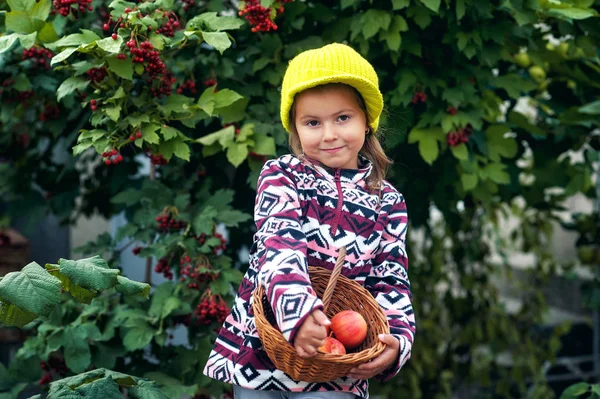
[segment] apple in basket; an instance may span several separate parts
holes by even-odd
[[[352,310],[345,310],[334,315],[331,319],[330,329],[334,336],[338,340],[344,345],[346,349],[352,349],[360,346],[367,336],[367,323],[361,314]]]
[[[338,340],[332,337],[325,337],[323,345],[318,348],[318,351],[327,353],[336,354],[346,354],[346,350],[343,344]]]

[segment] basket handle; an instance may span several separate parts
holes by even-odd
[[[340,247],[338,257],[335,266],[331,274],[326,288],[323,295],[322,301],[324,305],[324,313],[326,313],[328,306],[336,286],[337,281],[341,271],[344,261],[346,253],[346,247]]]

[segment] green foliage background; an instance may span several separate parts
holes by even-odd
[[[172,0],[138,3],[93,1],[94,10],[76,18],[50,14],[50,1],[10,0],[0,15],[0,81],[13,80],[1,93],[0,196],[6,222],[25,214],[32,222],[51,211],[67,223],[97,212],[108,217],[124,211],[128,222],[114,237],[104,234],[81,250],[83,254],[102,255],[117,269],[122,251],[143,247],[138,254],[153,263],[164,258],[176,280],[155,287],[150,302],[122,297],[118,292],[99,294],[85,307],[64,292],[58,310],[27,325],[31,337],[7,370],[0,369],[8,382],[0,388],[15,393],[41,377],[41,369],[25,366],[55,359],[65,359],[70,375],[101,367],[157,381],[169,394],[217,394],[227,388],[200,375],[219,322],[188,328],[189,346],[170,345],[168,334],[208,296],[231,301],[246,265],[239,259],[237,251],[250,244],[253,226],[250,219],[257,173],[265,158],[287,152],[287,137],[278,120],[279,87],[288,60],[301,51],[335,41],[347,41],[372,62],[378,72],[387,107],[382,135],[388,155],[395,161],[389,178],[407,198],[410,222],[410,272],[418,330],[412,358],[396,379],[381,387],[373,383],[372,392],[391,395],[401,389],[410,398],[448,398],[459,389],[472,389],[477,397],[553,397],[540,371],[545,361],[552,361],[569,326],[558,326],[551,333],[539,328],[548,305],[540,290],[551,277],[574,266],[554,257],[548,245],[557,222],[579,233],[579,254],[587,255],[599,245],[597,214],[575,215],[567,222],[558,218],[566,200],[579,193],[595,201],[598,193],[593,182],[600,146],[596,131],[600,119],[599,0],[515,0],[482,2],[473,0],[291,1],[275,19],[277,31],[255,32],[237,13],[236,5],[226,1],[198,1],[190,8]],[[119,59],[131,38],[152,43],[171,73],[152,78],[129,58]],[[509,257],[513,251],[534,254],[527,281],[510,281]],[[507,312],[494,281],[501,278],[518,287],[523,305],[516,313]],[[182,275],[181,257],[187,255],[214,277],[191,289],[188,275]],[[24,48],[43,47],[53,51],[52,70],[40,69],[20,57]],[[187,89],[156,99],[151,92],[172,76],[174,90],[190,80],[196,81],[197,93]],[[181,27],[172,38],[154,31],[165,22],[164,11],[176,14]],[[183,223],[183,229],[160,230],[156,218],[164,214]],[[84,338],[91,355],[82,358],[66,331]],[[170,163],[150,166],[150,174],[139,173],[150,155],[162,155]],[[109,74],[100,83],[88,80],[87,70],[104,66]],[[468,128],[468,142],[451,147],[447,137]],[[588,288],[588,306],[598,306],[598,285],[595,279]],[[114,149],[124,158],[119,164],[106,166],[103,154]],[[108,13],[125,24],[107,32],[101,29]],[[47,106],[59,107],[60,116],[57,120],[39,121]],[[226,249],[215,232],[216,224],[229,228]],[[503,218],[518,217],[519,228],[506,232]],[[583,255],[580,264],[597,264],[598,260]],[[0,320],[7,324],[22,324],[0,313]],[[87,334],[89,323],[97,327],[101,335]],[[281,6],[277,1],[263,0],[263,6]],[[0,299],[14,305],[12,295]],[[520,105],[526,98],[530,113]],[[92,112],[92,99],[100,105]]]

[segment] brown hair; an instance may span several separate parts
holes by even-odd
[[[386,176],[388,168],[392,163],[385,153],[381,144],[377,136],[377,132],[370,131],[366,136],[365,141],[360,153],[362,155],[371,162],[373,167],[371,172],[366,181],[369,190],[373,192],[381,189],[382,183]],[[301,143],[295,125],[295,100],[290,109],[289,116],[290,123],[289,146],[291,150],[296,156],[300,157],[303,153]],[[317,86],[319,88],[334,86],[342,86],[351,88],[356,96],[359,106],[367,117],[367,111],[364,99],[357,89],[349,85],[341,83],[328,83],[328,84]]]

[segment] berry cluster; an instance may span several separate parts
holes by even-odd
[[[177,17],[173,12],[168,13],[163,11],[163,17],[169,16],[165,24],[158,28],[156,31],[157,34],[162,34],[168,37],[174,37],[174,32],[180,28],[180,23],[177,19]]]
[[[92,111],[96,111],[98,107],[97,100],[93,99],[90,102],[90,107]]]
[[[194,326],[209,325],[215,321],[220,325],[226,318],[230,311],[230,308],[222,298],[218,296],[213,296],[208,290],[203,299],[197,306],[192,314],[188,315],[184,321],[185,326]]]
[[[44,109],[40,115],[39,119],[43,122],[45,121],[54,120],[58,119],[60,115],[60,108],[56,105],[49,104],[45,105]]]
[[[447,136],[447,143],[452,147],[458,146],[463,143],[467,143],[472,132],[472,127],[469,123],[465,128],[450,132]]]
[[[54,15],[57,11],[61,15],[67,17],[71,12],[74,17],[78,17],[77,10],[83,14],[87,11],[93,11],[92,0],[54,0],[53,3],[54,9],[53,11]],[[71,7],[73,5],[76,7]]]
[[[457,109],[455,107],[449,106],[446,111],[448,113],[452,115],[455,115],[457,113]]]
[[[120,164],[123,160],[123,156],[119,153],[117,149],[113,149],[109,151],[107,151],[102,153],[103,161],[107,166],[112,164],[113,165]]]
[[[195,81],[190,79],[191,80],[187,80],[178,88],[177,89],[177,93],[180,94],[185,93],[183,92],[188,92],[192,94],[196,94],[197,92],[196,85]]]
[[[212,269],[210,264],[206,259],[205,263],[201,260],[194,263],[188,255],[184,255],[180,261],[181,266],[180,273],[180,281],[183,282],[188,278],[192,281],[188,283],[188,288],[197,289],[205,283],[213,281],[219,277],[219,273],[213,270]]]
[[[22,55],[21,60],[32,60],[33,62],[34,68],[38,68],[50,69],[50,60],[54,54],[50,50],[38,47],[33,47],[29,49],[24,49]]]
[[[160,75],[164,75],[166,73],[166,69],[165,65],[160,58],[160,54],[159,51],[155,50],[152,44],[148,41],[142,42],[138,47],[134,39],[130,39],[126,44],[130,51],[133,57],[133,62],[136,63],[144,64],[145,70],[153,79]]]
[[[210,78],[203,81],[204,86],[209,87],[217,85],[218,82],[217,81],[215,78]]]
[[[278,28],[271,18],[272,9],[263,7],[260,3],[260,0],[245,0],[245,7],[238,12],[239,17],[243,16],[250,23],[252,32],[267,32],[273,30],[277,30]],[[291,0],[280,0],[280,4],[276,9],[276,14],[279,14],[283,12],[283,4],[293,1]]]
[[[142,138],[142,132],[140,131],[138,131],[134,134],[130,135],[129,140],[130,141],[135,141],[133,140],[138,139]]]
[[[99,68],[91,68],[86,72],[88,77],[91,82],[99,83],[100,82],[108,75],[108,71],[106,67],[103,67]]]
[[[139,255],[142,249],[142,247],[135,247],[132,249],[132,253],[137,256],[138,255]]]
[[[15,102],[22,103],[34,96],[34,94],[35,94],[33,90],[28,90],[30,91],[11,91],[9,96],[5,102],[9,103]],[[2,93],[0,90],[0,94]]]
[[[168,71],[158,82],[158,87],[154,88],[153,86],[150,90],[151,95],[159,99],[163,96],[169,96],[172,92],[172,85],[176,82],[176,78]],[[152,82],[147,82],[150,83]]]
[[[184,5],[183,7],[184,11],[188,11],[189,9],[195,5],[195,0],[183,0],[181,1],[185,4]]]
[[[154,270],[155,272],[163,274],[163,276],[169,280],[173,280],[173,274],[169,265],[168,259],[166,257],[162,257],[164,258],[159,259],[156,265]]]
[[[172,217],[168,213],[164,213],[156,217],[156,221],[158,222],[158,228],[160,232],[166,233],[172,231],[178,231],[187,228],[187,223],[183,221],[179,221],[175,219],[171,218]]]
[[[427,95],[423,92],[415,92],[411,101],[414,104],[416,104],[420,102],[425,103],[427,99]]]
[[[219,239],[221,243],[213,248],[213,252],[216,256],[217,255],[221,252],[226,250],[227,248],[226,244],[227,240],[219,233],[214,233],[213,235],[214,237]],[[199,245],[203,245],[206,240],[207,236],[205,234],[201,234],[198,238]]]
[[[168,161],[162,154],[150,154],[150,159],[152,164],[157,165],[165,165],[169,162]]]
[[[61,377],[65,377],[68,373],[68,369],[64,360],[59,358],[51,358],[48,362],[40,361],[40,368],[45,372],[37,384],[41,385],[46,385],[54,380],[53,373]]]

